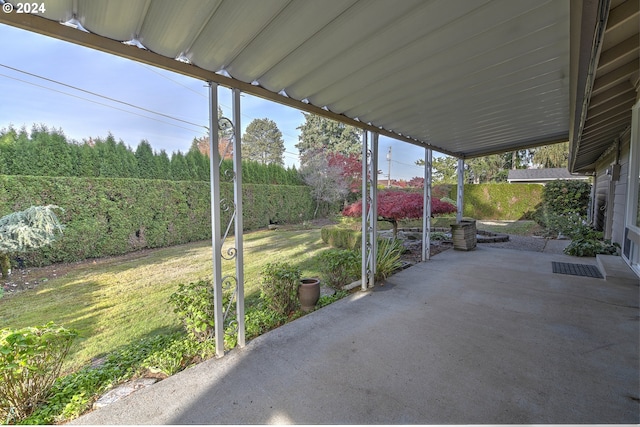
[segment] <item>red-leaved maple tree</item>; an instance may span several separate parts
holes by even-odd
[[[397,237],[398,225],[398,220],[423,218],[423,195],[419,193],[400,191],[385,191],[379,193],[377,199],[377,211],[378,219],[392,223],[394,238]],[[444,202],[436,198],[431,198],[431,215],[456,212],[456,207],[448,202]],[[362,199],[348,206],[343,210],[342,214],[346,216],[355,217],[362,216]]]

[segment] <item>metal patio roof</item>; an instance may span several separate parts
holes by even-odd
[[[472,157],[568,140],[570,125],[570,0],[507,0],[197,0],[48,0],[43,14],[0,14],[0,22],[74,42],[219,84],[368,129],[390,137],[460,157]],[[89,32],[60,25],[73,19]],[[133,40],[139,42],[145,49],[121,43]]]
[[[576,32],[571,36],[575,75],[571,75],[575,85],[575,91],[572,95],[572,125],[570,131],[570,143],[569,170],[573,172],[590,172],[595,170],[595,164],[603,154],[622,133],[630,128],[632,107],[638,99],[638,89],[640,85],[640,2],[636,0],[603,0],[600,4],[585,2],[585,6],[581,11],[574,14]]]

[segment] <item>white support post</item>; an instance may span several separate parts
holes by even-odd
[[[375,279],[377,259],[377,194],[378,160],[378,143],[379,135],[376,133],[371,133],[371,159],[369,171],[370,187],[370,198],[371,202],[370,211],[372,212],[370,224],[370,233],[369,237],[371,253],[369,267],[369,286],[373,287],[375,283]]]
[[[243,215],[242,192],[242,174],[241,151],[241,114],[240,97],[241,93],[239,89],[233,89],[233,110],[234,138],[233,157],[234,179],[235,224],[235,240],[236,256],[235,260],[237,287],[236,304],[238,332],[237,341],[240,348],[245,346],[245,318],[244,295],[243,245]]]
[[[422,261],[430,260],[431,215],[432,166],[432,150],[425,147],[425,159],[424,182],[424,194],[423,217],[422,253]]]
[[[222,300],[222,260],[220,208],[221,203],[220,194],[220,169],[218,155],[218,100],[217,83],[209,82],[209,138],[210,150],[209,154],[210,166],[211,215],[212,249],[213,282],[214,290],[214,311],[216,356],[220,357],[224,356],[224,316]]]
[[[459,157],[458,162],[458,174],[457,197],[457,213],[456,222],[461,223],[463,216],[463,210],[464,188],[464,159]]]
[[[367,132],[363,130],[362,143],[362,229],[361,256],[362,254],[361,267],[361,290],[367,290],[368,280],[368,261],[367,257],[368,253],[367,235],[368,225],[368,214],[369,210],[368,203],[368,137]]]

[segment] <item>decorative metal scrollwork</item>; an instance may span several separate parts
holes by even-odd
[[[235,314],[234,309],[237,296],[238,288],[238,283],[236,277],[232,275],[227,275],[222,277],[222,281],[223,293],[228,295],[228,301],[226,301],[226,307],[224,307],[224,314],[223,319],[226,327],[226,321],[229,317],[230,314],[234,314],[233,318],[235,319]]]
[[[220,207],[221,211],[226,212],[230,211],[233,207],[235,210],[235,203],[231,202],[224,198],[220,200]]]
[[[235,259],[237,255],[237,250],[235,247],[231,247],[226,250],[226,257],[224,252],[221,253],[221,257],[225,260],[229,261]]]

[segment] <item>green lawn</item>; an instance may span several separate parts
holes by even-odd
[[[41,325],[50,321],[79,331],[80,337],[75,340],[65,364],[65,371],[75,370],[98,356],[145,337],[177,330],[180,325],[168,302],[169,295],[175,291],[177,284],[212,277],[211,244],[205,241],[82,263],[72,267],[62,276],[50,279],[33,289],[0,299],[0,326],[13,328]],[[319,276],[319,270],[315,255],[328,247],[321,241],[319,229],[305,230],[290,229],[271,231],[267,230],[244,234],[245,293],[248,306],[259,297],[260,270],[267,262],[288,261],[301,269],[304,276]],[[232,271],[233,261],[224,261],[223,274]],[[233,244],[229,241],[223,249]]]

